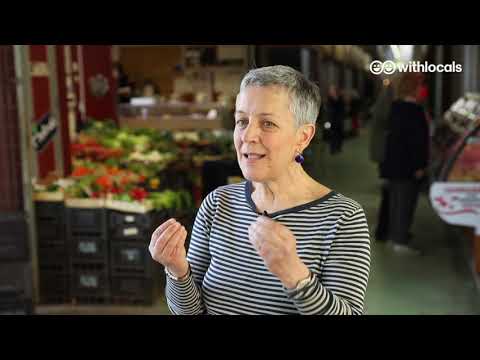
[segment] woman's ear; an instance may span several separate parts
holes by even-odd
[[[313,138],[315,134],[316,129],[315,125],[311,124],[306,124],[308,125],[302,125],[297,131],[297,147],[303,150],[303,149],[307,148]]]

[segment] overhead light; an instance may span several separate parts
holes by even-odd
[[[394,57],[397,61],[401,60],[401,53],[400,49],[398,45],[390,45],[390,47],[392,51]]]

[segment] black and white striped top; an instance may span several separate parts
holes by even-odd
[[[252,184],[247,182],[219,187],[205,198],[196,216],[187,257],[190,264],[192,275],[182,283],[167,278],[166,295],[169,308],[173,314],[320,314],[363,314],[365,294],[370,271],[370,245],[368,225],[362,207],[356,202],[338,193],[332,191],[321,199],[296,207],[271,214],[271,218],[288,227],[297,240],[297,253],[314,275],[309,283],[298,293],[285,289],[279,279],[269,272],[263,261],[249,241],[248,227],[260,216],[251,198]]]

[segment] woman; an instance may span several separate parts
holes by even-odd
[[[355,202],[314,181],[302,168],[302,152],[309,144],[315,133],[315,124],[321,104],[318,87],[304,78],[300,73],[286,66],[271,66],[250,71],[242,81],[236,103],[234,139],[237,158],[246,182],[220,187],[210,193],[203,202],[196,217],[187,257],[184,245],[187,233],[184,227],[173,219],[168,220],[153,233],[149,249],[154,259],[164,265],[167,275],[166,295],[169,309],[176,314],[362,314],[370,267],[370,248],[368,227],[363,209]]]
[[[424,109],[417,102],[422,80],[420,74],[412,73],[405,73],[399,78],[397,86],[397,99],[392,104],[385,147],[385,156],[381,166],[381,176],[389,181],[389,197],[389,237],[394,250],[399,253],[418,255],[420,251],[410,246],[410,238],[409,231],[412,224],[418,198],[421,183],[425,176],[428,163],[429,141],[429,134],[428,125]]]

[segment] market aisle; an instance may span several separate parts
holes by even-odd
[[[426,250],[426,255],[421,257],[401,256],[394,253],[383,243],[376,243],[372,236],[372,264],[370,280],[366,300],[366,311],[368,315],[387,314],[480,314],[480,300],[474,282],[465,262],[451,246],[452,242],[461,240],[452,237],[444,224],[435,214],[430,207],[427,196],[423,194],[420,199],[413,227],[414,242]],[[342,154],[332,156],[326,151],[319,156],[324,165],[320,166],[322,182],[327,186],[356,200],[364,207],[372,233],[375,226],[377,210],[380,198],[380,185],[375,164],[368,160],[368,131],[364,131],[358,138],[346,140]],[[160,314],[170,314],[163,299],[158,301],[154,311]],[[329,150],[324,145],[323,150]]]
[[[420,257],[402,256],[395,254],[384,243],[376,243],[372,235],[372,267],[366,302],[366,312],[371,315],[382,314],[480,314],[480,300],[473,279],[465,262],[451,246],[452,242],[461,240],[452,237],[444,224],[431,209],[427,196],[423,194],[420,198],[412,231],[414,235],[414,243],[425,249],[426,255]],[[337,156],[324,155],[325,169],[322,183],[358,201],[365,209],[372,234],[375,227],[377,209],[380,198],[380,185],[375,164],[368,160],[368,132],[364,131],[360,137],[346,141],[343,152]]]

